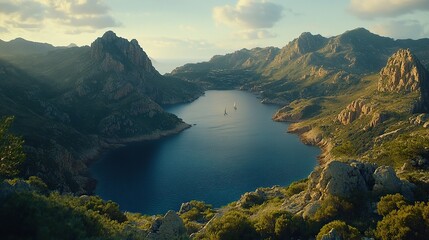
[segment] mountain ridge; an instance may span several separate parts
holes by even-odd
[[[251,90],[261,95],[263,102],[283,105],[299,98],[309,98],[317,96],[327,96],[349,91],[355,88],[359,82],[360,76],[375,73],[383,67],[390,56],[400,48],[410,48],[419,58],[423,64],[429,65],[429,53],[426,47],[429,43],[429,39],[411,40],[394,40],[390,38],[379,36],[363,28],[357,28],[336,36],[328,38],[308,33],[304,33],[299,37],[291,41],[280,50],[276,49],[275,56],[269,59],[263,58],[252,59],[248,57],[254,50],[240,50],[241,52],[248,51],[238,62],[242,63],[249,59],[258,64],[249,64],[244,67],[240,64],[236,64],[233,60],[234,53],[216,57],[226,63],[232,61],[233,63],[223,68],[218,66],[213,59],[207,62],[186,65],[173,70],[170,75],[180,77],[189,81],[199,83],[208,89],[238,88]],[[300,50],[298,44],[307,47]]]
[[[51,51],[28,55],[3,56],[3,73],[12,80],[7,83],[7,78],[3,78],[0,84],[4,89],[9,84],[12,89],[23,89],[19,94],[6,95],[5,101],[13,101],[15,108],[3,108],[2,115],[15,115],[17,120],[13,129],[16,133],[24,135],[29,162],[34,162],[26,167],[25,173],[29,175],[39,175],[51,188],[63,191],[80,192],[91,191],[94,186],[91,182],[85,162],[88,158],[94,158],[102,148],[139,140],[156,138],[181,131],[190,127],[175,115],[165,112],[160,105],[191,101],[201,95],[202,91],[194,84],[172,77],[161,76],[152,65],[151,61],[136,40],[129,41],[110,31],[95,40],[90,46],[67,48],[57,48]],[[50,171],[42,170],[50,166]],[[49,175],[49,171],[59,173]],[[26,120],[19,118],[26,115]],[[32,80],[28,83],[28,75]],[[50,124],[43,125],[43,121]]]

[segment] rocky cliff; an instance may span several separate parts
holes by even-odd
[[[132,65],[141,68],[145,74],[151,76],[160,75],[155,69],[146,53],[143,50],[135,39],[129,41],[116,35],[113,31],[108,31],[101,37],[96,39],[91,45],[91,57],[95,60],[101,62],[101,68],[105,71],[123,72],[126,65]]]
[[[361,118],[363,116],[371,114],[373,111],[373,107],[371,106],[362,99],[358,99],[353,101],[343,110],[338,114],[337,119],[340,123],[344,125],[348,125],[349,124],[357,119]]]
[[[408,49],[400,49],[388,59],[387,64],[380,72],[380,76],[378,84],[378,91],[382,92],[399,93],[407,93],[416,92],[421,96],[416,105],[416,111],[423,111],[425,112],[429,110],[429,73],[414,54]]]
[[[413,199],[413,195],[412,190],[414,186],[407,181],[398,179],[393,168],[386,166],[378,166],[375,164],[352,161],[346,162],[332,161],[324,166],[317,168],[310,174],[308,188],[304,191],[288,199],[283,203],[283,207],[290,212],[303,215],[305,217],[311,217],[320,207],[320,202],[329,197],[332,196],[348,199],[355,197],[370,195],[377,196],[394,193],[400,193],[410,199]]]

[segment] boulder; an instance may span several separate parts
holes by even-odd
[[[156,219],[152,225],[149,233],[147,236],[147,240],[180,240],[189,239],[186,228],[181,218],[175,212],[170,210],[166,213],[164,217]]]
[[[398,178],[393,168],[388,166],[378,166],[372,163],[365,163],[354,160],[346,162],[332,161],[323,166],[318,167],[310,174],[309,178],[308,189],[290,197],[282,205],[283,209],[294,214],[299,214],[306,218],[313,216],[316,211],[320,208],[320,204],[331,196],[348,199],[370,196],[378,197],[386,194],[395,193],[400,193],[409,200],[413,200],[413,191],[414,185],[405,180],[402,180]]]
[[[349,164],[337,161],[332,161],[324,168],[318,181],[316,188],[324,194],[322,195],[331,195],[344,198],[349,198],[359,193],[363,193],[367,192],[372,181],[369,176],[372,169],[371,167],[367,167],[364,163],[353,162]]]
[[[397,177],[395,172],[392,167],[388,166],[379,166],[375,171],[373,175],[375,182],[373,187],[373,191],[375,192],[384,193],[393,193],[400,192],[402,184],[401,180]]]

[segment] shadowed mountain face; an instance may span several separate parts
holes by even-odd
[[[201,89],[194,84],[172,77],[164,77],[156,71],[147,55],[135,40],[130,41],[116,36],[113,32],[109,31],[92,43],[91,47],[57,48],[39,54],[7,56],[0,63],[0,87],[1,115],[16,115],[15,132],[25,136],[28,158],[27,175],[39,175],[53,188],[68,191],[82,191],[88,179],[81,177],[87,169],[81,160],[94,156],[100,147],[109,143],[119,143],[134,140],[148,135],[165,131],[178,131],[186,126],[181,119],[164,111],[159,104],[168,104],[191,101],[202,93]],[[33,54],[39,46],[35,44]]]
[[[200,82],[207,88],[223,88],[240,87],[257,91],[261,93],[266,102],[283,104],[299,98],[334,95],[349,90],[358,84],[360,76],[377,72],[384,66],[388,58],[400,48],[409,48],[415,55],[419,57],[423,65],[429,66],[429,55],[428,51],[429,39],[415,40],[396,40],[376,35],[363,28],[358,28],[334,37],[327,38],[309,33],[304,33],[281,49],[273,48],[258,48],[249,50],[245,49],[226,55],[213,57],[210,61],[196,64],[189,64],[176,68],[170,75],[181,77],[191,81]]]

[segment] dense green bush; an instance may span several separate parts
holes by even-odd
[[[429,234],[429,203],[419,202],[413,205],[406,205],[397,210],[394,210],[387,215],[377,224],[376,235],[379,238],[383,240],[404,240],[408,239],[417,240],[423,240],[428,238]]]
[[[102,201],[99,197],[76,197],[54,193],[47,196],[41,195],[35,192],[26,192],[22,192],[9,194],[0,198],[0,236],[4,239],[89,239],[97,238],[108,239],[123,238],[124,222],[126,218],[115,203]]]
[[[312,219],[313,220],[317,222],[327,222],[332,221],[338,219],[344,219],[351,215],[355,209],[354,204],[349,201],[348,200],[333,196],[330,196],[324,200],[323,201],[320,207],[316,212]]]
[[[407,203],[405,199],[401,194],[398,193],[393,195],[390,194],[382,197],[378,203],[377,206],[377,211],[380,215],[385,216],[387,215],[394,210],[399,210],[402,206],[407,205]]]
[[[345,222],[341,221],[335,220],[323,226],[318,234],[316,238],[317,240],[321,240],[323,236],[324,235],[328,234],[334,228],[341,238],[341,239],[354,240],[359,240],[361,239],[361,235],[357,229],[353,227],[346,224]]]
[[[222,240],[230,240],[247,239],[245,240],[259,239],[258,235],[255,229],[250,221],[247,216],[242,213],[238,211],[229,211],[224,215],[220,218],[214,219],[207,229],[206,236],[201,237],[201,239]]]
[[[201,201],[192,200],[189,204],[193,207],[192,208],[185,212],[180,214],[180,217],[183,219],[185,226],[187,229],[188,234],[190,234],[194,233],[198,231],[204,226],[203,224],[207,222],[214,216],[215,212],[212,208],[212,206]]]
[[[289,197],[293,195],[297,194],[305,190],[308,186],[308,179],[304,179],[302,180],[296,181],[290,184],[287,188],[285,194]]]
[[[269,239],[273,240],[280,239],[284,239],[299,238],[307,235],[308,233],[307,229],[308,229],[306,222],[301,217],[295,216],[289,212],[278,210],[270,210],[272,211],[267,211],[261,214],[256,221],[255,226],[257,232],[258,232],[262,239]]]

